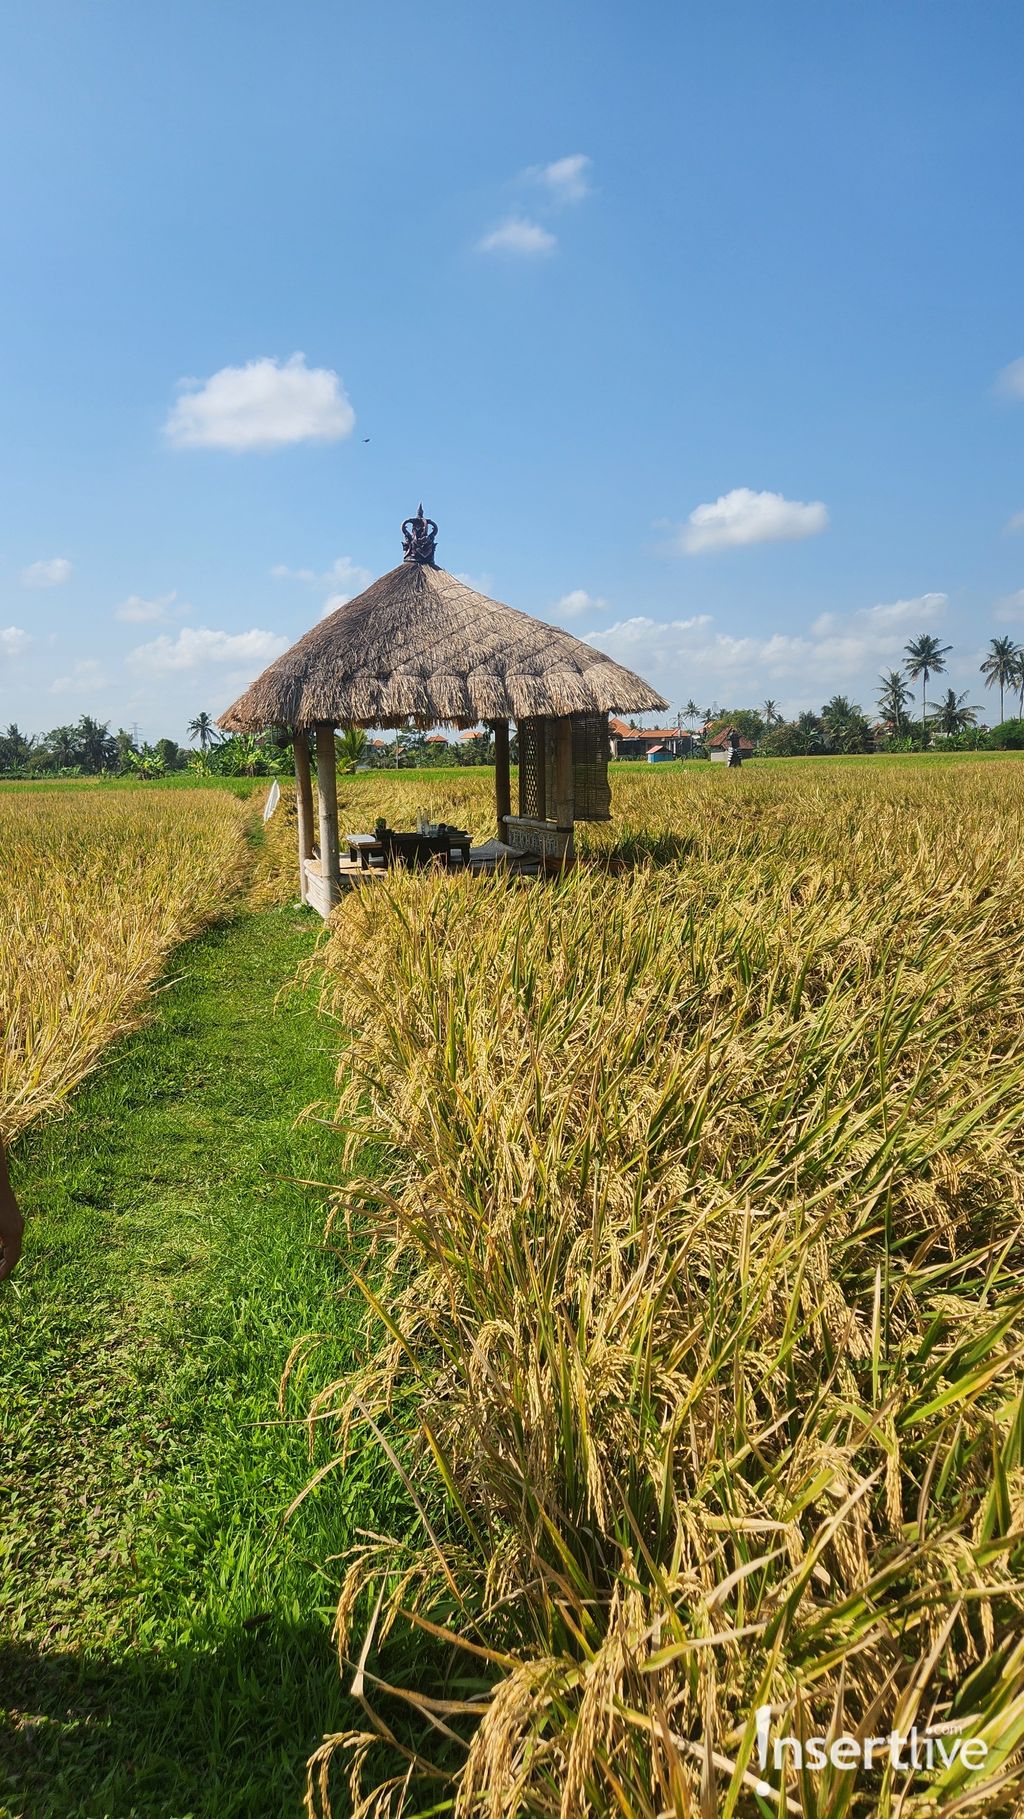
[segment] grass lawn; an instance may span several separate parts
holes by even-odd
[[[310,993],[274,997],[312,947],[318,922],[297,909],[241,915],[179,951],[153,1021],[118,1047],[72,1102],[69,1116],[34,1133],[16,1148],[12,1171],[28,1217],[26,1256],[0,1300],[0,1810],[5,1819],[226,1818],[300,1813],[307,1756],[325,1729],[352,1722],[328,1634],[340,1569],[325,1564],[352,1541],[356,1525],[386,1529],[402,1519],[393,1482],[369,1456],[326,1480],[283,1529],[278,1518],[311,1475],[303,1427],[279,1422],[275,1399],[281,1369],[296,1337],[329,1321],[337,1330],[333,1363],[346,1369],[361,1310],[341,1259],[320,1246],[324,1196],[337,1143],[317,1122],[292,1123],[311,1100],[333,1101],[333,1026],[316,1014]]]

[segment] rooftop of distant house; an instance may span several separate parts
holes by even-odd
[[[711,749],[723,749],[729,744],[731,735],[736,729],[732,727],[725,727],[713,736],[708,743]],[[741,734],[739,744],[740,754],[753,753],[754,749],[753,741]]]
[[[611,738],[618,740],[627,739],[658,743],[666,740],[690,736],[689,729],[678,726],[645,728],[631,726],[620,718],[615,716],[609,716],[609,733]]]

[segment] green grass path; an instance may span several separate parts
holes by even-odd
[[[360,1315],[341,1260],[320,1247],[324,1192],[294,1182],[329,1179],[337,1143],[317,1122],[292,1123],[309,1102],[332,1097],[334,1033],[305,992],[274,998],[312,948],[316,924],[306,911],[241,914],[178,952],[153,1022],[111,1053],[107,1065],[75,1097],[68,1117],[23,1141],[12,1162],[28,1218],[26,1256],[0,1296],[0,1812],[4,1819],[223,1819],[301,1814],[305,1758],[325,1730],[350,1721],[328,1635],[338,1566],[329,1564],[361,1526],[386,1525],[393,1493],[359,1465],[329,1478],[283,1530],[277,1518],[310,1474],[303,1429],[277,1420],[276,1386],[292,1341],[307,1330],[334,1330],[335,1366],[345,1369]]]

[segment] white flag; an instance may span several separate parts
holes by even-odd
[[[268,793],[267,799],[263,809],[262,818],[264,823],[268,822],[277,807],[281,797],[279,781],[275,778]]]

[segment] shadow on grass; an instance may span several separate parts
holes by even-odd
[[[139,1815],[162,1815],[166,1819],[274,1819],[303,1812],[306,1760],[325,1733],[357,1722],[358,1710],[345,1694],[325,1622],[285,1626],[273,1621],[231,1633],[208,1651],[181,1651],[166,1657],[148,1651],[116,1658],[0,1643],[0,1811],[27,1819],[134,1819]],[[310,1718],[304,1734],[296,1734],[294,1720],[298,1692]]]
[[[306,1762],[326,1734],[367,1729],[367,1714],[347,1693],[326,1621],[284,1624],[271,1620],[233,1631],[211,1648],[112,1656],[38,1649],[32,1645],[0,1642],[0,1814],[6,1819],[218,1819],[300,1819],[305,1812]],[[422,1637],[418,1648],[398,1647],[398,1660],[377,1664],[397,1684],[430,1692],[479,1696],[484,1682],[451,1684],[466,1668],[447,1648]],[[435,1764],[456,1759],[403,1701],[385,1695],[375,1701],[394,1737],[414,1751],[425,1747]],[[331,1782],[336,1819],[348,1811],[348,1752],[340,1751],[333,1764]],[[408,1758],[382,1742],[367,1780],[402,1772]],[[306,1726],[296,1731],[296,1707],[308,1714]]]

